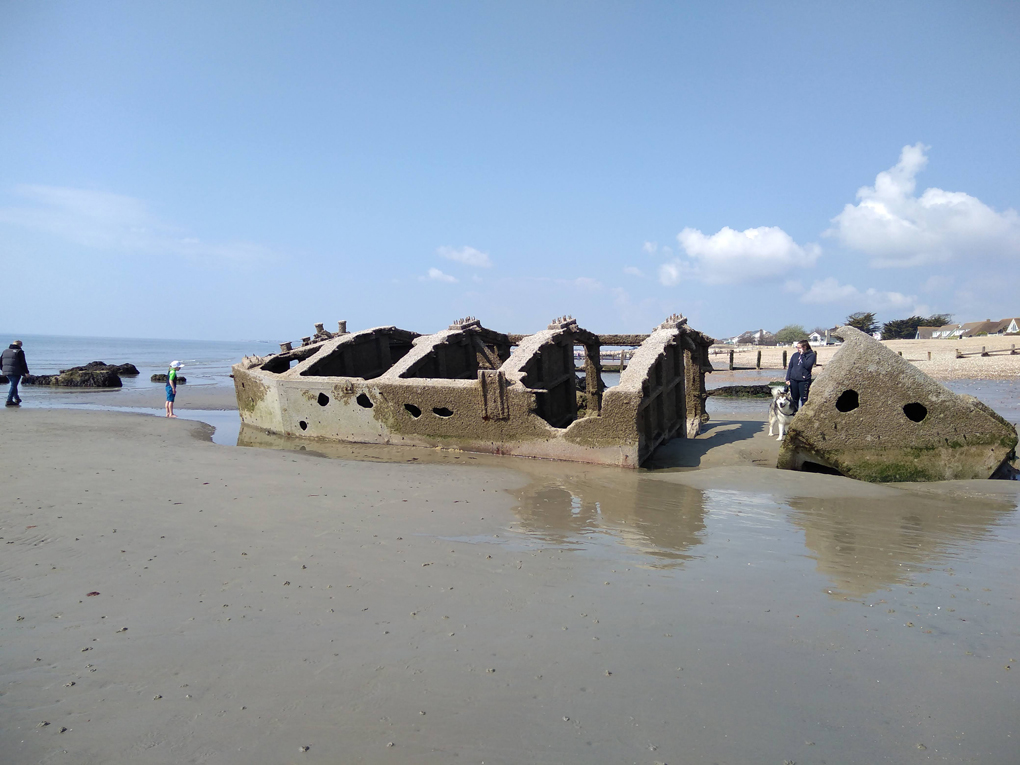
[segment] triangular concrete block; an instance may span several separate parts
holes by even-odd
[[[778,468],[835,472],[865,481],[924,481],[989,478],[1014,451],[1018,441],[1015,427],[975,398],[953,393],[878,341],[851,327],[843,326],[835,334],[845,342],[812,383],[808,402],[800,409],[786,435],[778,461]]]

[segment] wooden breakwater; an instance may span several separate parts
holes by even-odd
[[[1015,344],[1011,344],[1009,349],[1004,348],[988,350],[986,346],[982,346],[980,351],[963,352],[959,348],[955,348],[955,358],[960,359],[977,356],[984,357],[989,357],[995,355],[1018,355]],[[932,359],[930,350],[928,353],[928,360]]]

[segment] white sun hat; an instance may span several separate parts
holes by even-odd
[[[170,366],[175,369],[179,369],[183,367],[183,363],[177,360],[175,360],[171,362]]]

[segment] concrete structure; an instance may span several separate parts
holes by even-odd
[[[688,327],[685,318],[674,314],[648,336],[597,335],[581,328],[574,319],[562,316],[536,335],[513,336],[486,329],[474,318],[460,320],[444,331],[426,336],[389,326],[347,334],[344,321],[335,335],[316,325],[317,332],[295,349],[291,343],[281,344],[281,352],[267,357],[248,357],[232,368],[242,423],[276,433],[303,438],[439,447],[634,467],[638,467],[658,445],[672,438],[697,436],[705,413],[705,373],[712,371],[707,355],[712,339]],[[608,344],[637,346],[616,386],[607,389],[601,377],[600,348]],[[583,387],[575,370],[574,347],[584,348]]]
[[[1016,428],[975,398],[951,392],[884,345],[852,327],[844,326],[836,332],[845,342],[812,385],[808,402],[800,409],[788,431],[777,462],[780,468],[838,473],[866,481],[923,481],[986,478],[1006,468],[1018,442]]]

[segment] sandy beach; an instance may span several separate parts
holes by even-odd
[[[932,378],[941,381],[964,379],[1020,379],[1020,337],[1014,336],[1000,335],[949,340],[889,340],[882,343],[900,354]],[[734,363],[737,368],[756,367],[758,350],[762,353],[761,361],[762,369],[783,370],[782,358],[784,350],[790,355],[796,350],[791,347],[763,346],[759,349],[744,347],[735,350]],[[716,345],[712,347],[711,360],[717,371],[713,376],[715,382],[727,374],[729,348],[723,345]],[[824,367],[840,347],[834,346],[815,346],[818,366]],[[1016,356],[1008,353],[1014,347],[1018,350]],[[991,355],[981,356],[982,349],[987,350]],[[957,359],[957,351],[965,355]]]
[[[840,478],[772,471],[777,447],[756,416],[714,420],[697,441],[673,441],[648,470],[636,471],[418,449],[266,442],[267,449],[214,446],[204,424],[105,412],[27,409],[5,413],[0,453],[3,476],[0,743],[4,763],[682,762],[1016,762],[1020,610],[1016,579],[1020,482],[988,482],[876,487]]]

